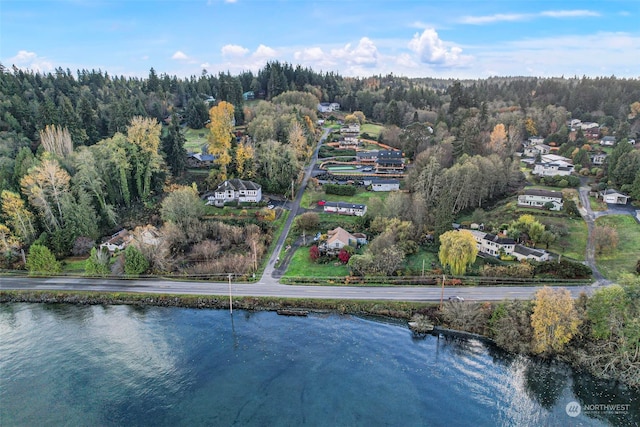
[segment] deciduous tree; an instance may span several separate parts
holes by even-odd
[[[457,231],[453,230],[440,235],[440,239],[439,260],[443,266],[449,266],[452,275],[464,275],[468,266],[472,265],[475,261],[478,251],[476,242],[472,233],[466,230]]]
[[[209,112],[210,123],[208,124],[209,130],[208,140],[209,142],[209,152],[216,156],[216,164],[220,167],[221,173],[221,179],[226,179],[227,167],[231,161],[230,151],[233,134],[232,134],[234,123],[234,106],[226,101],[221,101],[218,105],[211,108]]]
[[[544,287],[537,292],[531,317],[531,323],[533,330],[533,351],[538,354],[546,353],[550,354],[562,352],[565,346],[577,332],[581,321],[574,305],[573,298],[568,290],[561,288],[554,288]]]
[[[9,225],[12,229],[15,235],[25,244],[29,244],[36,238],[36,231],[33,214],[26,208],[24,201],[18,194],[11,192],[7,190],[3,190],[0,196],[2,203],[2,211]]]
[[[599,255],[605,252],[616,250],[619,240],[618,234],[615,228],[608,226],[595,226],[593,230],[593,239],[596,251]]]

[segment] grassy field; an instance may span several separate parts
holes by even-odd
[[[186,140],[184,145],[187,152],[193,152],[200,153],[203,145],[208,143],[207,136],[209,130],[205,128],[201,129],[196,129],[186,128],[186,131],[184,133]]]
[[[316,263],[312,262],[309,257],[309,247],[300,247],[295,252],[288,267],[285,277],[343,277],[348,275],[349,271],[347,266],[342,264],[338,261],[324,264]]]
[[[561,238],[549,246],[549,251],[565,256],[574,260],[581,261],[585,260],[586,247],[588,236],[588,229],[586,223],[580,218],[573,219],[563,218],[545,218],[543,222],[552,224],[556,223],[565,225],[568,229],[569,235]],[[538,245],[538,247],[544,249],[545,245]]]
[[[301,202],[301,207],[309,209],[316,207],[316,202],[320,200],[335,201],[340,201],[358,204],[367,204],[374,196],[384,201],[390,193],[388,192],[378,192],[368,191],[364,189],[358,189],[358,192],[353,196],[342,196],[330,194],[328,195],[323,192],[325,191],[315,191],[307,189],[303,195]]]
[[[430,274],[432,267],[432,262],[437,268],[440,266],[438,258],[438,254],[434,252],[428,252],[421,249],[421,250],[414,254],[406,258],[406,267],[408,271],[406,275],[420,275],[422,272],[423,262],[424,260],[424,264],[425,274]]]
[[[63,273],[70,273],[79,274],[84,273],[85,269],[85,262],[88,257],[70,257],[65,259],[64,259],[62,263],[63,267]]]
[[[618,233],[619,241],[617,249],[608,254],[596,255],[596,261],[598,269],[603,275],[609,279],[616,279],[621,272],[633,272],[637,261],[640,257],[640,226],[633,217],[626,215],[608,215],[596,219],[596,225],[603,226],[609,226],[615,228]]]
[[[369,123],[364,123],[366,124],[362,125],[360,129],[361,133],[365,133],[369,134],[372,138],[377,139],[384,127],[380,125],[371,124]]]

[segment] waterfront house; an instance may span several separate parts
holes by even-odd
[[[334,202],[326,201],[323,207],[323,211],[326,213],[335,213],[343,215],[347,215],[364,216],[367,210],[367,206],[362,204],[355,204],[344,202]]]

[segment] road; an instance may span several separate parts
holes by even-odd
[[[54,290],[151,293],[202,295],[229,295],[229,287],[228,283],[192,282],[185,282],[154,279],[150,280],[133,280],[66,278],[0,277],[0,290]],[[291,298],[334,299],[417,301],[440,301],[442,289],[437,287],[400,286],[378,287],[311,286],[283,285],[274,281],[270,284],[231,283],[231,292],[232,296],[257,296]],[[467,301],[493,301],[507,299],[532,299],[539,287],[515,287],[494,286],[490,287],[444,287],[444,299],[454,295],[462,297]],[[582,292],[589,294],[595,289],[592,285],[567,287],[575,298]]]
[[[276,265],[279,259],[285,240],[288,235],[294,220],[299,210],[301,200],[308,181],[315,167],[318,157],[318,153],[321,146],[329,134],[332,129],[326,128],[318,142],[301,183],[298,189],[296,198],[292,202],[290,208],[290,212],[282,232],[278,240],[261,278],[258,285],[274,285],[278,283],[278,277],[273,277],[276,270]]]

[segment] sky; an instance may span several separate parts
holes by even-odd
[[[493,0],[330,0],[318,1],[294,0],[0,0],[0,63],[46,73],[60,67],[64,69],[100,69],[114,75],[145,77],[152,66],[157,73],[187,77],[229,71],[232,75],[247,70],[256,72],[269,61],[278,60],[324,72],[334,71],[346,76],[398,75],[412,77],[462,78],[483,78],[493,76],[610,76],[640,78],[640,0],[585,0],[579,1]]]

